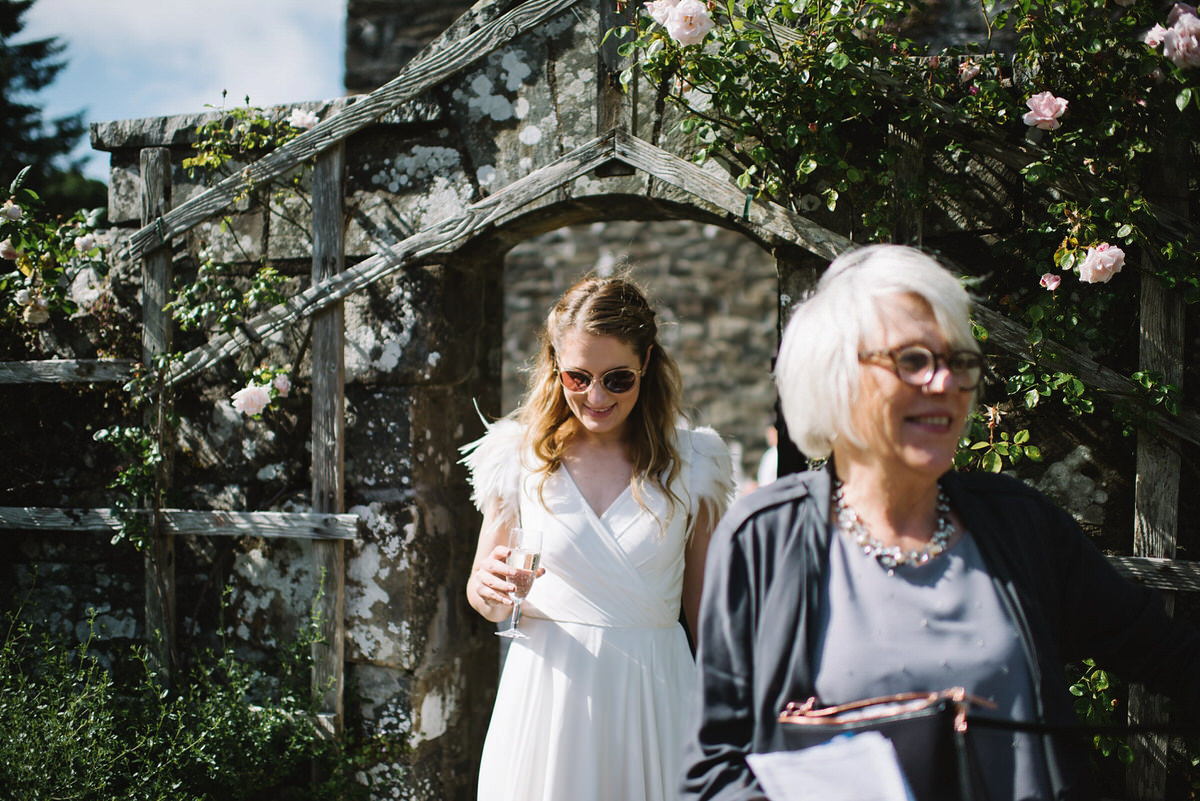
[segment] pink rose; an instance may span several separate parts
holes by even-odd
[[[15,260],[19,256],[18,252],[9,239],[0,241],[0,258],[11,260]]]
[[[1163,55],[1180,68],[1195,67],[1200,67],[1200,18],[1191,14],[1181,14],[1171,27],[1165,32],[1163,39]]]
[[[1049,291],[1053,291],[1057,289],[1061,282],[1061,277],[1053,273],[1046,273],[1041,276],[1040,285]]]
[[[1156,24],[1144,34],[1143,39],[1145,44],[1151,47],[1156,47],[1162,44],[1168,29],[1160,24]]]
[[[291,383],[289,378],[285,375],[280,374],[274,377],[272,384],[273,387],[280,397],[287,397],[291,388]]]
[[[236,410],[243,414],[251,416],[258,416],[269,404],[271,399],[268,387],[252,384],[234,393],[232,397],[232,404]]]
[[[1068,101],[1062,98],[1055,97],[1051,92],[1045,91],[1030,97],[1026,102],[1031,111],[1024,115],[1023,120],[1026,125],[1045,130],[1054,130],[1060,127],[1058,119],[1067,109]]]
[[[709,15],[707,5],[700,0],[680,0],[669,12],[666,26],[668,35],[680,44],[686,46],[700,43],[713,28],[714,23]]]
[[[961,83],[966,83],[972,80],[980,74],[981,68],[973,62],[968,61],[961,64],[959,68],[959,79]]]
[[[1168,26],[1174,25],[1182,16],[1191,16],[1195,17],[1200,16],[1200,11],[1194,6],[1184,3],[1175,3],[1168,15],[1167,22]]]
[[[1125,254],[1121,248],[1102,243],[1094,247],[1088,249],[1080,269],[1080,281],[1087,283],[1107,283],[1116,273],[1120,272],[1124,265]]]
[[[677,4],[679,0],[652,0],[654,1],[644,3],[644,7],[651,18],[660,25],[666,26],[671,11]]]

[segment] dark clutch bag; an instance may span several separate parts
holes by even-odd
[[[839,735],[876,731],[888,738],[896,750],[900,766],[917,801],[980,801],[985,797],[978,787],[971,768],[972,758],[967,745],[967,716],[971,703],[986,703],[970,697],[962,687],[931,693],[906,693],[868,699],[835,706],[817,707],[815,697],[803,703],[790,703],[780,715],[778,750],[798,750],[825,743]]]

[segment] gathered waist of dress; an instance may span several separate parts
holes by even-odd
[[[523,617],[546,621],[565,626],[576,626],[594,629],[634,630],[669,630],[679,625],[679,619],[654,621],[648,621],[640,623],[611,621],[565,619],[560,617],[550,617],[538,611],[526,609],[523,613]]]

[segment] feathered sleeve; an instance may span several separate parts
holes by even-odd
[[[715,514],[714,521],[722,516],[733,499],[735,490],[731,457],[728,447],[714,429],[707,427],[701,427],[688,431],[683,429],[680,433],[690,441],[690,459],[685,449],[681,448],[683,459],[688,462],[690,475],[688,483],[689,494],[699,502],[708,506]]]
[[[523,446],[522,428],[516,420],[505,418],[488,425],[484,436],[461,447],[462,462],[468,469],[472,492],[471,499],[479,511],[486,514],[490,510],[496,512],[497,522],[516,522],[519,518],[519,499],[521,476],[521,454]]]

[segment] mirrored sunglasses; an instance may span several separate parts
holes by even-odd
[[[633,389],[641,372],[630,368],[620,367],[605,372],[597,380],[586,371],[577,369],[563,370],[559,373],[560,381],[566,390],[577,393],[587,392],[593,381],[598,380],[601,386],[610,394],[624,394]]]

